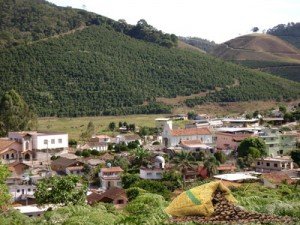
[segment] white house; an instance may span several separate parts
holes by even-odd
[[[35,185],[19,184],[15,184],[13,185],[9,185],[9,192],[11,195],[13,200],[15,201],[20,200],[24,200],[29,197],[33,197],[36,190],[36,186]]]
[[[99,174],[101,185],[102,189],[107,190],[113,187],[117,187],[122,188],[121,175],[123,171],[120,167],[110,167],[106,168],[102,168]]]
[[[162,179],[164,170],[165,170],[165,159],[161,156],[156,156],[155,158],[155,162],[153,166],[147,167],[141,167],[140,170],[140,178],[145,179],[150,179],[157,180]]]
[[[211,131],[207,127],[201,128],[193,128],[177,129],[173,129],[172,122],[173,121],[167,121],[165,124],[162,135],[163,139],[163,144],[167,147],[173,147],[179,145],[179,143],[183,140],[197,140],[204,144],[208,144],[208,145],[213,143],[213,136]]]
[[[47,156],[46,152],[49,151],[50,155],[67,153],[68,149],[68,134],[64,133],[42,133],[34,131],[27,132],[23,131],[24,132],[9,132],[8,137],[11,141],[12,140],[16,141],[22,144],[22,150],[30,152],[31,156],[30,158],[41,160],[46,160]]]

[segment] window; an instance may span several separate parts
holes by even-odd
[[[161,177],[162,175],[162,173],[156,173],[157,178],[158,177]]]
[[[47,145],[48,144],[48,140],[44,140],[44,144]]]
[[[51,139],[51,144],[55,144],[55,139]]]
[[[147,173],[147,176],[151,176],[153,174],[151,173]]]
[[[266,163],[266,166],[269,167],[270,165],[270,163]]]
[[[31,189],[29,187],[28,192],[31,192]]]
[[[257,165],[260,165],[260,162],[257,162]]]
[[[20,189],[17,189],[17,193],[21,192],[20,191]]]
[[[62,143],[62,139],[58,139],[58,143],[61,144]]]
[[[278,164],[276,163],[274,163],[274,167],[278,167]]]

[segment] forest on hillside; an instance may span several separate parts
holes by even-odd
[[[71,35],[67,35],[60,38],[53,38],[48,40],[1,50],[0,55],[0,96],[3,92],[13,88],[23,96],[26,102],[30,103],[40,116],[55,116],[111,115],[124,114],[151,113],[169,113],[171,107],[155,102],[156,97],[175,97],[179,95],[188,95],[208,90],[212,91],[219,87],[225,90],[208,96],[211,101],[228,101],[281,99],[298,98],[300,93],[300,85],[289,81],[265,74],[258,73],[214,58],[205,54],[163,47],[142,41],[136,40],[116,31],[109,26],[102,25],[88,27]],[[237,79],[240,85],[230,89]],[[197,101],[193,104],[202,104]]]
[[[116,21],[94,13],[79,9],[74,9],[70,7],[60,7],[43,0],[0,0],[0,49],[3,48],[15,46],[21,44],[26,44],[43,39],[73,31],[77,29],[81,29],[87,26],[96,25],[105,25],[117,31],[137,39],[141,39],[148,42],[152,42],[169,48],[177,45],[177,37],[173,34],[167,34],[155,28],[142,19],[135,25],[127,24],[125,20]]]
[[[196,47],[209,53],[210,52],[215,48],[217,44],[213,41],[211,41],[204,39],[196,37],[178,37],[179,39],[180,40],[188,44]]]
[[[291,22],[293,23],[284,24],[280,24],[268,30],[267,33],[272,35],[277,36],[281,38],[290,43],[298,48],[300,48],[300,23],[295,23]]]

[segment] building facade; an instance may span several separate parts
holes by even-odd
[[[173,129],[172,121],[167,121],[165,124],[162,135],[164,147],[171,147],[178,146],[181,141],[184,140],[197,140],[204,144],[208,144],[208,145],[213,143],[213,136],[211,131],[207,128],[197,128],[177,129]]]

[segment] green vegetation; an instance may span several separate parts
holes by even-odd
[[[49,37],[62,35],[74,32],[76,30],[80,30],[87,26],[95,25],[99,26],[104,24],[115,31],[123,33],[137,39],[141,39],[146,41],[155,43],[167,47],[172,47],[177,45],[177,37],[174,35],[166,34],[161,31],[159,31],[150,25],[144,20],[140,20],[135,26],[127,24],[124,20],[117,21],[83,10],[77,9],[73,9],[70,7],[59,7],[44,0],[6,0],[0,2],[0,48],[11,47],[20,44],[30,44],[34,41],[36,41],[49,38]]]
[[[299,74],[300,64],[294,63],[283,62],[267,61],[262,61],[246,60],[243,60],[239,61],[233,61],[236,63],[253,69],[257,69],[263,72],[269,73],[275,75],[291,80],[300,82],[300,76]]]
[[[86,183],[82,182],[80,177],[72,175],[67,176],[56,176],[44,179],[38,182],[36,191],[34,195],[38,204],[42,205],[45,204],[61,204],[65,205],[74,204],[72,205],[83,204],[85,201],[87,187]]]
[[[171,107],[154,101],[159,97],[168,97],[185,96],[219,88],[224,89],[199,99],[186,100],[189,107],[205,102],[240,101],[277,99],[279,89],[282,99],[299,98],[300,85],[295,83],[265,74],[251,71],[201,53],[162,47],[158,45],[134,39],[116,30],[106,22],[79,30],[72,34],[33,43],[29,45],[21,45],[11,48],[7,48],[0,51],[0,94],[14,87],[23,96],[26,101],[30,102],[40,116],[55,116],[113,115],[149,113],[171,113]],[[231,87],[237,81],[239,85]]]
[[[300,23],[292,23],[294,22],[286,24],[280,24],[268,30],[267,33],[272,35],[277,36],[281,38],[290,43],[298,48],[300,48],[300,38],[299,40],[300,34]]]
[[[8,191],[8,188],[5,182],[6,182],[6,180],[9,175],[9,171],[6,165],[3,165],[0,161],[0,212],[5,209],[9,202],[11,197]]]
[[[0,102],[0,136],[4,136],[8,134],[9,131],[18,131],[29,130],[36,127],[36,116],[29,108],[29,107],[19,94],[15,90],[10,90],[4,94]]]
[[[210,52],[216,47],[216,43],[214,41],[210,41],[205,39],[194,37],[178,37],[179,39],[180,40],[188,44],[196,47],[200,49],[205,51],[206,52]]]

